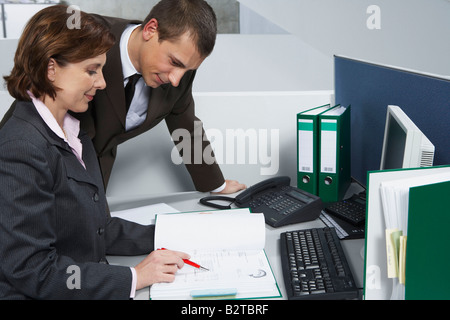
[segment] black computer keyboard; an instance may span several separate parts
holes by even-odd
[[[292,231],[281,233],[280,238],[280,252],[283,275],[287,293],[287,298],[291,300],[298,299],[353,299],[358,298],[358,291],[342,248],[334,228],[330,228],[326,227]]]

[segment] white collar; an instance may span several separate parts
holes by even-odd
[[[138,73],[136,69],[133,65],[129,56],[128,51],[128,43],[130,38],[133,31],[141,25],[131,25],[130,23],[124,31],[121,36],[120,43],[120,53],[122,65],[122,69],[123,73],[125,79],[132,75],[136,73]]]
[[[82,159],[82,153],[83,147],[81,142],[78,137],[80,132],[80,122],[75,118],[68,113],[66,113],[63,122],[63,126],[64,130],[60,127],[57,121],[51,112],[48,108],[42,101],[38,99],[28,90],[28,93],[37,111],[43,120],[46,124],[58,137],[62,139],[70,146],[80,163],[85,167],[85,165]]]

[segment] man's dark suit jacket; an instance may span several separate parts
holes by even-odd
[[[137,21],[131,21],[114,18],[96,16],[100,21],[108,26],[116,38],[116,45],[107,53],[107,61],[103,71],[107,86],[105,90],[98,91],[88,112],[76,116],[81,120],[83,129],[87,131],[93,139],[94,146],[97,151],[105,184],[107,185],[116,155],[117,145],[151,129],[164,119],[171,134],[175,130],[180,128],[188,130],[191,134],[192,147],[190,164],[185,162],[185,164],[197,190],[202,191],[210,191],[220,186],[225,182],[220,169],[217,164],[194,164],[194,121],[200,121],[195,115],[195,106],[192,94],[192,84],[196,71],[188,71],[177,88],[170,85],[164,85],[156,89],[152,89],[151,98],[149,102],[147,117],[143,124],[131,131],[125,133],[125,126],[126,112],[122,65],[120,57],[120,38],[127,25],[141,23]],[[202,151],[210,143],[204,140]],[[201,142],[203,137],[198,137]]]
[[[93,145],[89,136],[80,132],[79,137],[83,145],[83,160],[87,168],[85,170],[67,144],[49,129],[38,113],[32,102],[17,102],[13,115],[0,131],[0,299],[129,299],[133,275],[128,267],[106,265],[105,255],[139,255],[146,254],[153,250],[154,238],[154,226],[144,226],[116,218],[111,218],[108,211],[101,174]],[[68,277],[75,274],[70,266],[79,266],[81,289],[72,289],[66,284],[74,282]]]

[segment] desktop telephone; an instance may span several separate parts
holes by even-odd
[[[214,196],[201,199],[200,203],[222,209],[231,208],[229,207],[223,207],[210,203],[209,200],[234,200],[234,204],[238,207],[246,207],[250,208],[252,212],[260,212],[264,214],[266,223],[273,227],[279,227],[284,225],[314,220],[319,217],[322,207],[322,200],[317,196],[291,186],[289,177],[284,176],[282,177],[276,177],[265,180],[243,191],[235,199],[219,196]]]

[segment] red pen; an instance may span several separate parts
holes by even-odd
[[[200,269],[207,271],[208,271],[210,270],[204,267],[202,267],[202,266],[187,259],[183,259],[184,263],[185,263],[195,268]],[[162,249],[158,249],[161,250],[168,250],[165,248],[160,248]]]

